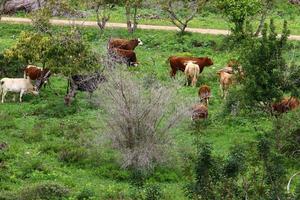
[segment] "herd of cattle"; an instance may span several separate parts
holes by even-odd
[[[29,93],[37,96],[42,86],[48,82],[51,75],[51,71],[45,68],[45,69],[32,65],[28,65],[24,70],[24,78],[4,78],[0,80],[0,94],[3,96],[1,102],[4,103],[7,92],[20,93],[19,100],[21,103],[23,94]],[[205,68],[214,65],[212,59],[205,57],[187,57],[171,56],[168,60],[171,68],[170,75],[171,77],[175,77],[177,71],[183,71],[187,80],[186,84],[189,85],[196,86],[198,78]],[[110,38],[108,44],[108,54],[115,62],[124,63],[128,66],[137,66],[138,64],[136,53],[134,51],[137,46],[143,44],[140,39],[125,40],[125,39]],[[69,106],[76,95],[77,91],[84,91],[92,94],[102,82],[106,81],[106,78],[99,72],[89,75],[73,75],[68,81],[68,90],[65,98],[65,104]],[[229,87],[245,77],[245,74],[240,64],[235,60],[230,60],[227,65],[227,66],[217,72],[220,84],[221,95],[224,100],[227,96]],[[211,88],[207,85],[201,85],[198,91],[198,95],[200,99],[200,103],[194,106],[193,109],[192,120],[204,119],[208,117],[208,110],[209,100],[211,96]],[[275,103],[272,106],[273,110],[279,113],[283,113],[296,108],[300,106],[300,100],[294,97],[284,98],[281,102]]]

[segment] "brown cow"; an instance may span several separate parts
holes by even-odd
[[[208,109],[206,105],[202,104],[198,104],[193,107],[192,115],[191,119],[194,121],[203,119],[207,119],[208,117]]]
[[[120,49],[129,50],[133,50],[139,45],[143,45],[142,41],[139,38],[130,40],[115,38],[111,38],[109,41],[108,45],[109,49],[117,48]]]
[[[185,71],[186,65],[189,61],[192,61],[193,63],[198,65],[200,69],[200,72],[201,74],[205,66],[206,67],[213,65],[213,61],[210,58],[206,57],[201,57],[197,58],[193,57],[186,57],[170,56],[168,60],[170,63],[171,68],[171,72],[170,73],[171,77],[175,77],[177,71],[179,70],[183,72]]]
[[[112,57],[117,61],[120,63],[126,62],[127,66],[137,66],[138,64],[135,52],[131,50],[127,50],[115,48],[114,48],[109,51],[109,52]]]
[[[221,70],[216,73],[219,75],[220,87],[222,99],[223,97],[225,100],[228,94],[228,90],[231,84],[232,85],[233,83],[234,75]]]
[[[198,91],[198,95],[200,99],[200,102],[206,105],[207,107],[209,103],[209,99],[211,96],[211,89],[210,87],[206,85],[202,85],[199,89]]]
[[[287,112],[291,110],[293,110],[299,107],[300,106],[300,102],[299,99],[298,99],[294,97],[289,97],[291,98],[284,98],[281,102],[275,103],[272,104],[272,107],[273,111],[274,111],[280,114],[283,113]]]
[[[36,85],[38,90],[41,88],[44,83],[47,83],[49,78],[50,78],[51,74],[50,70],[48,69],[43,69],[39,67],[32,65],[28,65],[24,70],[24,78],[29,78],[31,80],[36,81]]]

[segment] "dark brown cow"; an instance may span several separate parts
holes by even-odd
[[[273,112],[274,111],[280,114],[282,113],[289,112],[287,111],[293,110],[299,107],[300,106],[300,102],[299,99],[295,98],[296,97],[293,97],[289,98],[284,98],[281,102],[275,103],[272,105]]]
[[[91,96],[95,90],[99,87],[100,84],[106,81],[106,77],[102,74],[100,72],[96,72],[96,73],[88,75],[75,75],[71,77],[72,78],[68,80],[69,84],[68,85],[68,91],[64,99],[66,105],[70,105],[74,99],[78,91],[87,92],[89,92],[90,96],[91,98]]]
[[[191,119],[194,121],[203,119],[207,119],[208,117],[208,109],[206,105],[202,104],[198,104],[193,107],[192,115]]]
[[[116,61],[120,63],[124,63],[124,61],[127,65],[128,66],[137,66],[138,64],[135,52],[131,50],[127,50],[115,48],[114,48],[110,50],[109,53]]]
[[[32,65],[28,65],[24,70],[24,78],[29,78],[31,80],[36,81],[36,85],[38,90],[42,87],[43,84],[47,83],[49,78],[50,78],[51,74],[50,70],[48,69],[43,69],[39,67]]]
[[[183,72],[185,71],[186,65],[189,61],[191,61],[199,66],[201,74],[205,66],[206,67],[213,65],[213,61],[210,58],[206,57],[198,57],[200,58],[192,57],[186,57],[170,56],[168,60],[170,63],[171,68],[171,72],[170,73],[171,77],[175,77],[177,71],[179,70]]]
[[[206,85],[203,85],[199,88],[198,93],[200,100],[200,102],[204,103],[207,107],[209,103],[209,99],[211,96],[211,89],[210,87]]]
[[[117,48],[120,49],[129,50],[133,50],[139,45],[143,45],[142,41],[139,38],[130,40],[115,38],[111,38],[109,41],[108,45],[109,49]]]

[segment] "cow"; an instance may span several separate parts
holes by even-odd
[[[243,69],[241,65],[237,60],[233,59],[232,59],[228,61],[227,66],[221,69],[220,71],[223,71],[230,74],[234,74],[240,78],[241,79],[245,78],[244,77],[244,73]]]
[[[187,80],[187,84],[188,86],[191,81],[191,86],[196,86],[197,81],[200,71],[200,67],[198,65],[191,61],[190,61],[186,63],[186,67],[184,72],[186,76]]]
[[[276,112],[277,114],[281,114],[297,108],[300,106],[300,100],[298,98],[292,97],[289,98],[285,97],[282,101],[275,103],[272,104],[272,110]]]
[[[28,65],[24,70],[24,78],[28,78],[33,81],[36,81],[36,86],[39,91],[43,84],[47,83],[51,75],[51,71],[49,69],[45,69],[32,65]]]
[[[207,106],[208,106],[210,97],[211,97],[211,89],[210,87],[206,85],[202,85],[199,89],[198,91],[198,95],[200,99],[200,102],[206,105]]]
[[[208,107],[206,105],[202,104],[198,104],[194,106],[192,112],[192,118],[191,116],[192,121],[197,121],[203,119],[207,119],[208,117]]]
[[[0,80],[0,94],[2,94],[2,101],[0,102],[4,103],[7,92],[20,93],[20,96],[19,101],[22,102],[22,98],[23,94],[30,93],[34,95],[38,95],[39,93],[35,85],[34,87],[29,79],[19,78],[4,78]],[[15,101],[15,97],[14,95],[14,99]]]
[[[101,72],[96,72],[96,73],[89,75],[75,75],[71,77],[68,81],[68,91],[64,99],[65,104],[68,106],[71,104],[77,93],[77,91],[89,92],[90,96],[90,98],[93,93],[98,87],[98,86],[106,80],[105,76],[100,73]]]
[[[171,67],[170,76],[174,78],[178,70],[184,72],[186,67],[186,63],[189,61],[191,61],[198,65],[200,69],[200,72],[201,74],[205,66],[206,67],[213,65],[213,61],[210,58],[206,57],[198,57],[200,58],[192,57],[186,57],[170,56],[168,59],[169,62]]]
[[[143,45],[142,41],[139,38],[130,40],[115,38],[111,38],[108,43],[108,48],[111,49],[115,48],[127,50],[132,50],[132,51],[139,45]]]
[[[115,60],[120,63],[124,63],[125,62],[127,66],[138,66],[138,64],[135,52],[131,50],[127,50],[116,48],[114,48],[109,50],[109,54],[113,60]]]
[[[219,75],[220,87],[222,99],[223,97],[225,100],[228,94],[228,90],[231,84],[232,85],[233,83],[234,75],[221,70],[222,71],[218,71],[217,74]]]

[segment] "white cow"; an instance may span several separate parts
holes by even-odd
[[[184,72],[186,76],[187,80],[187,86],[189,83],[189,81],[191,81],[191,85],[194,86],[196,86],[197,80],[200,73],[200,69],[199,65],[196,64],[192,61],[190,61],[186,63],[186,67]]]
[[[7,92],[20,93],[20,102],[22,102],[22,98],[23,94],[30,93],[36,95],[38,95],[39,94],[36,87],[32,85],[32,84],[29,79],[19,78],[4,78],[0,80],[0,94],[2,94],[2,101],[0,102],[4,103],[5,97],[7,93]]]

